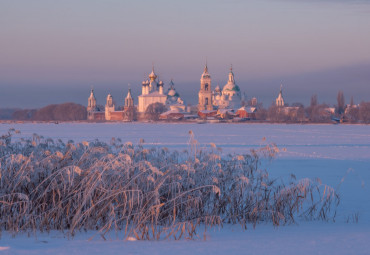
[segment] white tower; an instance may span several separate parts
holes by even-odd
[[[94,90],[92,89],[91,88],[91,93],[88,99],[87,114],[88,121],[89,120],[94,120],[94,113],[97,109],[96,104],[96,99],[94,94]]]
[[[110,95],[112,94],[108,94],[106,103],[105,108],[105,119],[107,120],[111,120],[111,115],[109,114],[115,110],[115,106],[113,101],[113,97]]]
[[[124,108],[125,110],[129,108],[134,106],[133,98],[131,94],[131,88],[130,90],[129,88],[128,93],[125,99],[125,104]]]
[[[201,86],[198,96],[199,94],[199,100],[198,109],[199,111],[206,110],[213,110],[212,101],[211,79],[211,77],[209,73],[208,74],[208,69],[207,64],[206,64],[202,75],[200,81],[200,86]]]
[[[91,88],[91,93],[89,98],[88,99],[88,104],[87,109],[88,113],[90,111],[95,111],[96,109],[96,99],[94,94],[94,90],[92,89]]]
[[[284,101],[282,94],[282,85],[281,85],[279,94],[277,98],[276,99],[276,106],[279,107],[284,107],[285,104]]]

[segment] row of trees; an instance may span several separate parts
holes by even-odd
[[[331,122],[333,119],[339,121],[354,123],[370,123],[370,102],[362,102],[358,105],[355,105],[352,97],[349,105],[345,105],[345,100],[343,92],[339,91],[337,95],[337,104],[334,108],[324,103],[319,104],[318,101],[317,95],[312,95],[310,105],[311,106],[305,107],[300,103],[295,103],[290,107],[278,107],[274,104],[267,109],[260,108],[256,119],[263,120],[268,120],[272,122],[305,122],[322,123]]]
[[[15,111],[11,117],[15,120],[21,120],[44,121],[67,121],[86,120],[87,114],[86,107],[79,104],[71,103],[64,103],[62,104],[54,104],[46,106],[37,110],[35,109],[27,109]]]

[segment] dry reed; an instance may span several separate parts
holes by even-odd
[[[69,237],[80,231],[98,230],[102,237],[108,232],[113,231],[124,234],[124,238],[135,238],[141,240],[159,240],[169,238],[176,239],[197,237],[197,231],[200,226],[207,228],[225,223],[240,224],[245,228],[249,225],[254,227],[260,222],[271,222],[276,226],[288,223],[296,222],[297,217],[313,220],[331,220],[335,218],[335,211],[340,198],[333,189],[324,185],[318,180],[302,180],[296,181],[294,175],[286,185],[282,180],[269,179],[268,172],[260,169],[260,157],[273,157],[278,150],[275,145],[269,145],[258,150],[252,150],[250,154],[222,156],[214,144],[210,150],[201,150],[190,131],[189,151],[170,151],[165,148],[146,148],[142,142],[135,146],[130,143],[123,143],[118,139],[114,139],[109,143],[98,141],[80,143],[56,141],[34,134],[32,138],[13,141],[11,136],[17,131],[13,129],[0,137],[0,231],[8,231],[15,234],[21,231],[32,233],[55,230],[65,231]]]

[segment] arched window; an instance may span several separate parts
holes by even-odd
[[[206,83],[205,86],[205,90],[208,91],[209,87],[208,83]]]
[[[208,98],[205,98],[205,105],[208,105]],[[207,85],[208,85],[208,84],[207,83]]]

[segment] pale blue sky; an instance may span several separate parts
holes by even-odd
[[[267,106],[272,101],[283,82],[288,103],[299,101],[307,103],[313,93],[329,103],[334,103],[338,89],[343,89],[348,98],[352,95],[358,100],[370,100],[370,1],[238,0],[138,1],[107,0],[103,1],[83,0],[65,0],[61,1],[41,0],[1,0],[0,8],[0,107],[38,107],[55,102],[73,101],[85,104],[91,85],[96,88],[98,99],[102,105],[107,92],[112,92],[117,102],[122,101],[127,89],[127,83],[131,83],[134,93],[138,95],[141,82],[150,71],[153,61],[157,72],[166,83],[173,77],[178,90],[189,102],[196,103],[200,77],[206,57],[213,80],[213,87],[218,83],[222,86],[226,83],[228,70],[232,62],[237,83],[248,96],[258,96]]]

